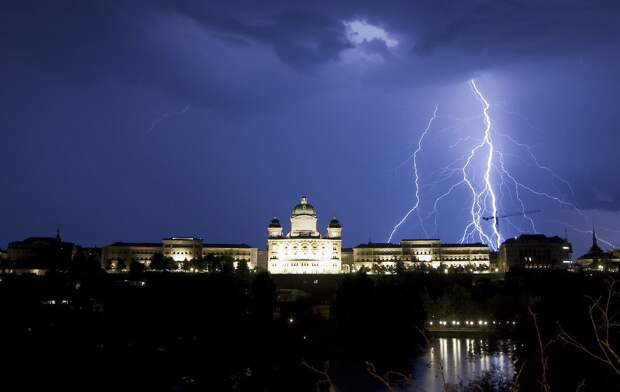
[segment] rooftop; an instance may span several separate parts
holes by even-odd
[[[114,246],[123,247],[156,247],[161,248],[163,244],[159,243],[150,243],[130,242],[116,242],[109,245],[107,246],[110,247]]]
[[[204,243],[203,248],[252,248],[254,247],[244,243],[238,244],[232,244]]]
[[[354,248],[400,248],[401,246],[400,244],[388,243],[374,243],[370,242],[365,244],[360,244]]]

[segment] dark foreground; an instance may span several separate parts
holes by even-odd
[[[1,338],[4,363],[1,381],[2,390],[169,390],[311,391],[329,386],[324,370],[339,391],[381,391],[387,389],[377,377],[390,370],[413,375],[411,390],[421,390],[423,384],[415,367],[428,352],[425,331],[428,320],[515,320],[514,326],[496,327],[491,333],[515,343],[510,357],[517,377],[494,382],[488,375],[459,386],[451,385],[452,390],[510,390],[518,385],[523,390],[575,390],[582,383],[581,391],[617,390],[620,378],[614,367],[567,343],[567,336],[584,343],[591,353],[599,353],[588,313],[589,298],[606,298],[608,276],[588,277],[577,274],[555,272],[508,275],[503,282],[473,276],[408,273],[397,276],[371,278],[365,275],[300,277],[226,273],[201,274],[151,273],[133,275],[96,273],[83,276],[60,274],[45,277],[25,276],[3,276],[0,285]],[[618,329],[611,328],[608,341],[610,348],[618,347]],[[608,314],[613,315],[619,308],[612,297]],[[446,361],[439,349],[433,360]],[[299,288],[295,295],[277,290]],[[401,377],[395,376],[386,381],[396,385]],[[605,318],[595,314],[595,325]]]

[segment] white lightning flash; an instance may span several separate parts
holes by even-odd
[[[417,210],[420,204],[420,190],[418,166],[417,157],[419,153],[422,149],[422,144],[425,137],[428,133],[434,120],[437,118],[438,107],[436,105],[432,116],[429,120],[426,127],[418,140],[418,145],[412,156],[415,180],[415,198],[416,200],[413,206],[407,212],[403,217],[394,227],[388,238],[388,243],[391,241],[393,236],[398,229],[407,219],[413,212]],[[418,216],[423,228],[422,220],[418,213]]]
[[[495,190],[492,181],[493,161],[495,150],[491,133],[492,127],[491,118],[489,114],[490,105],[477,87],[473,78],[470,82],[470,86],[476,97],[482,103],[485,127],[482,142],[477,145],[471,150],[466,163],[463,167],[463,180],[468,187],[472,194],[472,203],[470,211],[472,221],[466,226],[461,239],[461,243],[465,242],[474,233],[478,234],[479,238],[497,250],[501,243],[501,236],[496,224],[492,224],[492,232],[490,235],[485,233],[482,226],[482,222],[483,215],[487,209],[487,201],[490,196],[490,200],[491,217],[498,217],[497,198]],[[487,148],[486,165],[484,172],[484,184],[481,191],[477,191],[468,174],[468,169],[472,160],[478,151]]]
[[[418,169],[418,155],[423,147],[423,142],[437,116],[437,108],[428,122],[427,127],[421,135],[416,149],[409,159],[413,159],[413,164],[415,183],[415,203],[393,228],[388,239],[390,243],[396,232],[412,213],[417,212],[421,228],[426,232],[423,221],[434,215],[436,231],[438,224],[439,206],[442,201],[450,196],[458,189],[463,188],[470,198],[467,204],[468,216],[460,239],[461,243],[479,241],[484,243],[494,250],[498,250],[504,237],[499,229],[499,219],[505,219],[509,229],[501,230],[511,235],[513,230],[520,234],[525,232],[507,217],[521,217],[528,223],[529,232],[537,232],[536,224],[526,208],[526,204],[522,196],[525,193],[552,201],[563,207],[569,207],[578,213],[581,217],[586,218],[585,214],[576,206],[574,192],[568,181],[561,177],[550,168],[540,163],[530,146],[519,142],[510,136],[497,132],[494,126],[490,112],[491,105],[473,79],[468,82],[471,91],[482,107],[482,114],[469,120],[483,119],[483,128],[478,135],[461,136],[455,143],[449,146],[450,150],[471,140],[474,144],[465,155],[431,175],[434,180],[427,184],[433,187],[446,186],[447,190],[437,196],[432,203],[432,209],[423,219],[420,214],[422,195],[421,174]],[[535,167],[566,186],[573,200],[573,202],[526,184],[518,179],[516,175],[509,170],[504,159],[505,154],[495,142],[495,134],[505,137],[512,145],[526,150],[526,155]],[[520,209],[520,213],[509,213],[503,208],[510,209],[509,205],[516,205]],[[507,206],[503,200],[507,192],[510,202]]]
[[[184,114],[189,110],[190,106],[188,105],[182,109],[178,111],[171,112],[167,112],[163,114],[152,122],[150,127],[147,131],[147,133],[151,133],[157,125],[168,118],[172,116],[179,116]]]

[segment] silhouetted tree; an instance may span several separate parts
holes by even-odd
[[[127,267],[125,260],[121,258],[120,257],[117,261],[115,269],[117,270],[115,271],[122,271],[126,269]]]
[[[194,264],[194,260],[189,260],[185,259],[182,263],[181,261],[181,268],[182,270],[187,272],[191,270],[192,269]]]
[[[225,256],[221,257],[221,259],[222,264],[221,271],[222,275],[224,275],[228,276],[233,274],[234,272],[234,260],[229,256]]]
[[[395,264],[395,272],[397,275],[401,275],[405,273],[406,271],[405,265],[403,261],[401,260],[397,260]]]
[[[141,274],[142,273],[146,270],[146,266],[142,263],[136,260],[133,260],[129,266],[129,270],[130,274],[135,275]]]
[[[178,265],[176,261],[171,257],[166,257],[164,260],[163,267],[162,265],[162,270],[167,271],[176,270],[178,269]]]
[[[107,270],[112,270],[113,266],[113,264],[111,260],[108,259],[104,261],[104,269]]]
[[[206,270],[207,268],[207,263],[206,259],[202,257],[198,257],[198,258],[192,260],[192,268],[194,268],[194,270],[198,272],[202,272]]]
[[[247,262],[244,260],[242,260],[237,263],[236,272],[237,277],[243,281],[247,281],[249,277],[249,273],[250,273]]]
[[[255,315],[259,321],[270,321],[273,317],[273,313],[276,301],[276,286],[269,273],[265,271],[262,271],[257,273],[251,285],[251,291],[253,302]]]
[[[208,254],[205,259],[205,261],[207,268],[208,272],[213,273],[221,271],[222,267],[222,262],[220,258],[215,256],[211,254]]]
[[[73,274],[75,277],[82,278],[95,275],[101,272],[101,265],[99,261],[95,257],[91,256],[87,257],[84,253],[82,249],[78,249],[78,250],[71,261],[69,265],[69,272]]]
[[[162,270],[164,269],[165,261],[163,254],[158,252],[158,253],[153,254],[151,258],[149,267],[153,270]]]
[[[372,273],[375,274],[383,274],[386,272],[386,268],[380,263],[373,263],[372,268]]]

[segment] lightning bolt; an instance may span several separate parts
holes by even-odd
[[[420,187],[419,183],[420,177],[418,169],[418,163],[417,158],[419,153],[422,149],[422,144],[424,140],[430,129],[433,122],[437,117],[438,108],[436,105],[433,114],[429,120],[426,127],[418,140],[417,148],[412,155],[415,181],[415,198],[416,200],[413,206],[406,213],[402,218],[393,228],[390,234],[387,243],[391,242],[393,236],[401,225],[402,225],[413,212],[417,210],[420,204]],[[422,220],[418,213],[418,216],[423,228]]]
[[[529,145],[520,142],[508,135],[499,132],[495,129],[490,112],[491,105],[476,83],[475,79],[471,79],[468,84],[472,93],[481,106],[483,112],[470,120],[482,120],[483,126],[478,136],[468,135],[460,138],[447,147],[451,150],[471,140],[474,144],[462,157],[429,176],[436,179],[428,186],[435,187],[444,186],[448,180],[447,189],[435,198],[430,213],[422,219],[420,212],[422,199],[418,156],[423,148],[423,142],[437,116],[437,107],[418,140],[417,148],[409,158],[413,160],[415,191],[415,203],[393,228],[388,238],[389,243],[397,231],[410,215],[416,212],[422,228],[425,232],[424,221],[434,215],[436,232],[438,225],[439,207],[442,201],[450,196],[458,189],[463,189],[469,196],[466,209],[468,216],[460,239],[461,243],[479,241],[484,243],[494,250],[499,250],[503,237],[498,226],[498,220],[504,218],[509,225],[508,229],[520,233],[524,231],[512,222],[505,213],[500,215],[500,203],[504,204],[503,200],[508,193],[512,204],[516,204],[520,208],[521,214],[509,214],[525,219],[531,232],[538,232],[533,218],[528,215],[523,195],[525,193],[552,201],[563,207],[569,207],[583,217],[587,218],[574,202],[576,198],[570,183],[551,169],[540,162]],[[573,200],[568,200],[522,182],[509,169],[505,161],[505,154],[495,142],[495,135],[501,136],[518,148],[525,150],[525,155],[536,168],[546,173],[559,183],[565,184]]]
[[[157,125],[168,118],[172,116],[179,116],[184,114],[189,110],[190,106],[188,105],[182,109],[178,111],[171,112],[167,112],[163,114],[152,122],[150,127],[147,131],[146,133],[151,133]]]
[[[477,233],[480,239],[496,249],[498,249],[501,243],[501,236],[496,225],[492,225],[492,232],[489,236],[483,229],[481,220],[487,208],[487,201],[490,196],[491,217],[498,217],[497,198],[496,193],[492,182],[493,160],[495,150],[491,133],[492,125],[491,118],[489,114],[490,105],[486,99],[477,87],[474,78],[470,82],[470,86],[473,92],[482,105],[485,128],[483,132],[484,134],[482,141],[472,149],[465,164],[462,169],[464,182],[472,193],[472,203],[470,211],[472,221],[466,226],[461,239],[461,243],[465,242],[473,233]],[[481,191],[477,191],[468,174],[468,169],[477,152],[486,148],[487,152],[486,159],[486,166],[484,172],[484,185]]]

